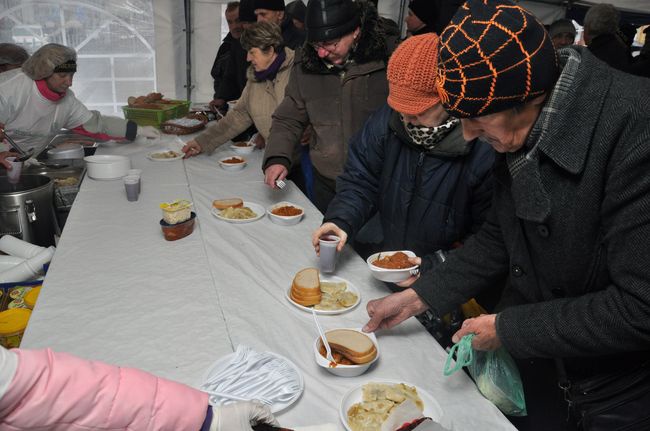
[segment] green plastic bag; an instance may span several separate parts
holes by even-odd
[[[498,407],[504,414],[512,416],[526,416],[527,414],[522,383],[518,369],[513,359],[506,349],[502,347],[494,351],[478,351],[473,349],[471,345],[474,334],[468,334],[452,347],[448,355],[443,372],[446,377],[467,366],[470,374],[482,395]],[[455,353],[456,361],[454,368],[450,368]]]

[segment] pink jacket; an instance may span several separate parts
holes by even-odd
[[[200,430],[206,416],[208,401],[207,394],[182,384],[159,378],[145,372],[129,368],[122,368],[98,362],[84,360],[65,353],[57,353],[48,350],[14,350],[4,353],[16,353],[18,360],[15,374],[3,397],[0,390],[0,430],[12,431],[23,430],[59,430],[74,431],[107,430],[152,431],[156,430],[193,431]]]

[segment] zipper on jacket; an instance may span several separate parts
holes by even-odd
[[[421,177],[421,172],[425,154],[424,150],[419,153],[418,160],[416,166],[416,170],[414,180],[414,186],[412,191],[412,195],[411,204],[413,199],[420,187]],[[402,244],[406,244],[407,236],[408,238],[409,229],[407,228],[404,232],[404,236],[402,240]],[[406,215],[406,220],[409,221],[410,212],[413,205],[409,205]]]

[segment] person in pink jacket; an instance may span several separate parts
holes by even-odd
[[[279,426],[267,406],[257,402],[247,402],[218,407],[209,407],[206,393],[176,382],[160,378],[140,370],[109,365],[101,362],[85,360],[66,353],[57,353],[50,350],[10,350],[0,347],[0,430],[13,431],[26,430],[77,431],[102,430],[119,431],[226,431],[251,430],[251,426],[262,422]]]

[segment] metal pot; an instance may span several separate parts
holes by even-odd
[[[39,175],[23,175],[17,184],[9,183],[6,176],[0,177],[0,236],[9,234],[31,243],[46,247],[55,244],[55,235],[60,235],[60,231],[55,214],[54,205],[53,183],[50,178]]]
[[[84,148],[79,144],[69,143],[65,143],[53,148],[49,149],[47,152],[48,159],[52,160],[69,159],[82,159],[85,155]]]

